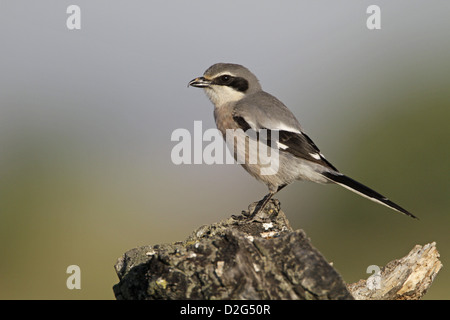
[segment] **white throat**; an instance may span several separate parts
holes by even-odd
[[[212,85],[212,86],[204,89],[208,97],[215,106],[219,107],[227,103],[241,100],[245,95],[244,93],[237,91],[232,88],[225,86]]]

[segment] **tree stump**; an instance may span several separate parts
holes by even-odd
[[[215,224],[200,227],[184,241],[171,244],[150,245],[132,249],[119,258],[115,266],[120,282],[112,288],[117,299],[145,299],[149,300],[162,299],[247,299],[251,300],[272,299],[361,299],[420,298],[426,291],[440,268],[439,263],[435,263],[431,271],[419,271],[424,281],[414,280],[413,272],[406,271],[413,262],[409,259],[390,263],[382,271],[382,278],[396,270],[399,265],[404,265],[402,281],[403,285],[380,295],[373,294],[367,291],[367,283],[362,280],[356,284],[347,286],[342,278],[318,250],[313,247],[303,230],[292,229],[285,215],[280,209],[280,202],[273,198],[264,210],[253,219],[249,220],[245,216],[255,208],[256,202],[249,206],[249,210],[238,217],[234,216]],[[428,246],[427,249],[417,249],[421,254],[414,255],[427,259],[433,255],[429,249],[434,246]],[[421,294],[412,294],[414,284],[420,283],[424,289]],[[393,288],[394,275],[392,279],[382,284]]]

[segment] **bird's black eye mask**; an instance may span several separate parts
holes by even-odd
[[[247,80],[246,79],[225,74],[217,77],[213,79],[212,84],[216,85],[227,86],[231,87],[240,92],[241,92],[245,93],[248,89],[249,88],[249,84]]]

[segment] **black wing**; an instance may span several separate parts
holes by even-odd
[[[337,172],[339,171],[328,161],[324,157],[320,152],[319,148],[315,144],[304,132],[300,133],[282,130],[277,130],[279,134],[278,141],[279,142],[278,146],[280,151],[290,153],[295,156],[324,166]],[[252,128],[243,117],[235,115],[233,118],[236,124],[244,131]],[[267,129],[268,131],[267,137],[269,146],[270,144],[271,130]]]
[[[313,162],[320,164],[337,172],[339,171],[321,154],[319,149],[311,139],[304,133],[299,133],[281,130],[279,133],[279,143],[282,144],[280,147],[281,150],[292,154],[297,157]],[[283,145],[286,146],[286,149],[283,148]]]

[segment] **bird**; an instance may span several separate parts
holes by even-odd
[[[417,219],[413,214],[374,190],[355,180],[343,174],[327,160],[313,141],[305,132],[296,117],[279,99],[263,90],[257,77],[248,69],[242,65],[233,63],[216,63],[208,68],[201,76],[189,81],[188,86],[202,88],[214,106],[214,118],[218,129],[226,140],[226,132],[235,131],[244,132],[265,130],[269,131],[268,137],[273,135],[276,139],[275,143],[264,140],[267,146],[278,152],[278,167],[269,174],[261,174],[262,164],[258,161],[251,163],[244,161],[240,164],[251,175],[266,185],[269,192],[259,201],[253,212],[248,215],[250,220],[262,210],[273,196],[282,189],[295,181],[309,181],[322,184],[334,183],[371,200],[410,217]],[[239,155],[248,161],[250,149],[239,150],[234,144],[234,154],[235,160]]]

